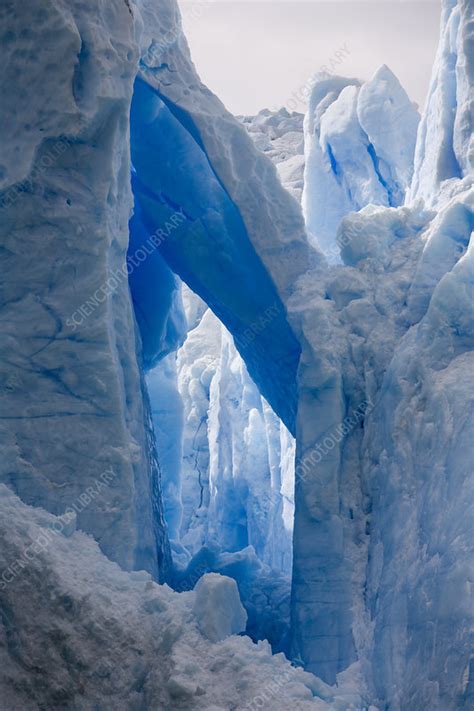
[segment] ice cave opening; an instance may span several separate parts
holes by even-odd
[[[276,411],[294,428],[294,380],[300,349],[286,320],[285,309],[267,271],[250,243],[240,211],[220,181],[196,131],[182,113],[176,114],[149,85],[137,78],[131,112],[132,182],[135,204],[131,225],[128,258],[129,284],[140,334],[160,472],[164,512],[171,549],[172,567],[167,580],[177,591],[191,590],[206,572],[216,572],[235,579],[248,616],[247,633],[255,640],[268,639],[274,651],[289,651],[289,634],[294,504],[295,438]],[[228,260],[229,248],[236,253],[235,260]],[[300,132],[302,116],[296,118]],[[190,155],[195,170],[189,170]]]
[[[203,301],[181,283],[182,300],[188,326],[186,338],[178,350],[169,354],[150,370],[147,377],[161,476],[165,516],[169,532],[173,563],[171,586],[178,591],[192,590],[204,573],[215,572],[236,579],[242,603],[248,614],[247,633],[254,639],[268,639],[275,651],[288,651],[294,504],[294,439],[259,392],[235,346],[232,336]]]

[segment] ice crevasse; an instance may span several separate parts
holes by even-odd
[[[440,43],[422,121],[393,74],[383,66],[369,82],[334,77],[316,84],[305,120],[305,146],[302,154],[300,117],[263,114],[251,121],[234,119],[197,77],[181,28],[178,7],[172,0],[47,2],[2,7],[2,94],[13,98],[1,108],[0,194],[4,279],[1,308],[2,456],[1,466],[0,687],[8,707],[125,708],[258,708],[261,700],[273,708],[458,709],[472,704],[470,571],[472,492],[466,458],[472,436],[472,255],[472,1],[443,2]],[[259,620],[305,672],[239,632],[260,636]],[[339,196],[331,211],[322,209],[329,194]],[[24,555],[43,540],[32,560]],[[306,227],[298,202],[302,190]]]

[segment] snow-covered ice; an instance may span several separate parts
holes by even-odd
[[[197,592],[175,593],[167,585],[158,585],[145,571],[127,573],[104,556],[93,539],[80,531],[65,531],[61,520],[39,508],[26,507],[7,487],[0,485],[0,567],[3,571],[15,568],[12,581],[1,578],[2,622],[0,641],[0,683],[2,708],[17,711],[64,707],[85,711],[92,709],[131,711],[138,709],[221,709],[255,710],[265,704],[282,711],[290,707],[319,711],[348,708],[345,699],[311,675],[290,665],[283,655],[272,655],[268,643],[253,644],[248,637],[230,636],[215,644],[200,632],[196,609]],[[205,614],[212,619],[212,612],[206,609]]]

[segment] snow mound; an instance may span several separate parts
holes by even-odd
[[[208,710],[214,707],[222,709],[256,709],[265,704],[282,711],[288,708],[321,711],[348,708],[343,694],[334,695],[333,690],[309,674],[291,666],[282,654],[272,656],[268,642],[255,644],[247,637],[231,636],[215,644],[202,635],[196,615],[196,601],[211,589],[222,605],[231,598],[235,606],[234,627],[238,627],[238,595],[228,582],[214,584],[214,575],[198,592],[175,593],[166,585],[159,585],[144,571],[128,573],[104,556],[93,539],[80,531],[74,531],[61,519],[41,509],[27,506],[5,486],[0,485],[0,684],[3,708],[13,711],[38,711],[45,708],[65,708],[83,711],[99,708],[103,711],[147,709]]]

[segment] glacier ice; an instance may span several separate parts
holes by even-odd
[[[255,639],[268,639],[277,650],[287,648],[288,636],[293,517],[294,440],[263,399],[249,376],[228,332],[209,309],[183,285],[183,300],[189,320],[190,330],[177,358],[168,355],[147,377],[150,393],[162,479],[165,511],[176,570],[172,583],[175,589],[182,590],[184,582],[208,571],[223,572],[237,580],[243,603],[249,615],[247,631]]]
[[[175,564],[185,567],[184,577],[191,575],[190,570],[201,569],[205,560],[205,570],[220,570],[224,559],[210,550],[240,554],[225,557],[226,574],[235,576],[250,619],[246,631],[256,639],[270,639],[275,650],[284,648],[288,639],[290,581],[292,558],[294,460],[294,439],[259,393],[228,332],[206,305],[183,284],[182,293],[190,328],[184,344],[179,350],[175,364],[184,415],[182,434],[182,463],[179,477],[174,464],[168,472],[168,451],[178,451],[179,427],[169,427],[167,420],[175,420],[166,401],[175,402],[172,394],[155,385],[151,394],[152,409],[158,416],[155,421],[164,490],[165,514],[171,518],[170,535]],[[265,111],[256,117],[246,117],[242,119],[251,137],[279,166],[296,156],[304,160],[303,149],[302,114],[290,115],[284,110],[276,113]],[[158,378],[163,366],[159,363],[147,379]],[[175,578],[174,586],[181,587],[183,572]],[[181,515],[180,533],[177,537],[175,522]],[[283,185],[290,190],[295,188],[280,175]],[[168,441],[159,440],[164,431],[168,432]],[[301,165],[299,180],[304,176]],[[239,556],[248,547],[248,553]]]
[[[163,497],[164,515],[171,544],[175,544],[179,539],[179,532],[182,515],[181,476],[182,444],[180,434],[182,430],[184,417],[183,406],[177,387],[177,376],[175,356],[173,352],[167,357],[163,358],[158,365],[147,374],[146,381],[150,402],[152,420],[155,435]]]
[[[181,528],[181,541],[193,554],[210,541],[218,542],[224,551],[237,551],[251,544],[263,562],[289,574],[291,567],[291,519],[285,527],[282,505],[283,478],[288,470],[282,470],[280,439],[284,428],[265,402],[251,380],[230,336],[210,311],[206,311],[198,326],[189,333],[188,338],[178,355],[179,388],[184,406],[185,420],[183,451],[182,495],[184,512]]]
[[[420,128],[416,151],[414,177],[410,192],[411,199],[421,197],[430,205],[436,205],[457,179],[465,178],[471,181],[474,168],[473,109],[473,98],[472,89],[474,80],[472,0],[443,1],[439,45],[432,72],[431,82]]]
[[[174,0],[162,0],[160,14],[155,13],[153,0],[142,0],[140,5],[144,28],[141,38],[140,70],[135,87],[131,121],[132,158],[137,175],[135,193],[151,235],[173,211],[182,209],[188,220],[161,244],[161,252],[171,266],[195,292],[201,296],[231,332],[251,374],[263,394],[290,430],[294,430],[296,406],[296,371],[300,346],[286,318],[285,304],[294,287],[295,280],[308,266],[310,255],[304,222],[298,204],[281,185],[273,165],[253,146],[244,129],[197,77],[176,13]],[[174,38],[168,43],[159,43],[162,36]]]
[[[142,80],[137,78],[132,107],[131,121],[132,133],[131,140],[132,158],[136,175],[133,188],[150,236],[177,214],[186,216],[158,247],[168,263],[191,288],[203,298],[232,333],[252,375],[261,389],[290,428],[294,427],[296,400],[296,371],[300,347],[287,321],[285,309],[277,288],[250,238],[241,213],[220,181],[203,148],[160,98],[159,93]],[[142,311],[154,310],[154,299],[142,304]],[[277,177],[273,174],[273,188],[283,192]],[[239,126],[244,144],[252,146],[243,129]],[[175,164],[175,153],[184,157]]]
[[[437,339],[431,333],[425,345],[412,346],[417,332],[424,332],[445,279],[452,281],[464,259],[473,223],[472,193],[467,193],[449,202],[436,218],[420,205],[398,208],[370,207],[346,217],[341,224],[338,239],[344,246],[342,253],[351,265],[304,277],[299,298],[295,296],[290,307],[300,313],[307,342],[302,358],[313,365],[300,381],[301,394],[297,432],[292,628],[294,653],[302,656],[310,669],[332,684],[338,672],[370,652],[374,684],[380,699],[390,698],[402,708],[408,707],[410,695],[417,699],[413,707],[444,708],[461,684],[447,675],[452,686],[443,702],[429,681],[429,668],[417,654],[434,644],[434,658],[441,660],[458,655],[459,669],[467,667],[468,622],[456,623],[457,639],[441,635],[435,641],[431,636],[429,617],[423,625],[417,614],[422,599],[412,603],[410,618],[400,614],[417,597],[421,581],[443,552],[421,553],[424,544],[437,536],[450,537],[451,521],[460,521],[455,558],[461,560],[468,545],[470,518],[465,514],[455,514],[459,491],[468,485],[464,463],[449,463],[451,433],[430,402],[440,387],[430,372],[451,367],[469,383],[470,371],[464,351],[472,346],[467,305],[469,282],[459,283],[460,306],[452,314],[457,326],[450,327],[448,312],[436,316]],[[427,495],[425,473],[439,472],[430,485],[439,497],[440,476],[453,480],[455,468],[459,484],[444,492],[444,505],[433,502],[431,516],[419,523],[420,504]],[[426,584],[422,593],[433,620],[441,620],[443,600]],[[458,397],[456,418],[459,437],[469,437],[468,404]],[[445,251],[451,255],[434,272],[430,252],[436,254],[441,240],[449,239],[451,230],[455,237]],[[437,567],[437,585],[449,587],[460,573],[448,565]],[[442,363],[429,365],[427,343]],[[323,332],[332,333],[324,348],[319,338]],[[467,450],[453,445],[463,461]],[[434,437],[441,449],[434,450],[428,439]],[[394,417],[400,418],[391,427],[385,424]],[[412,655],[404,648],[411,638]],[[405,369],[391,374],[402,362]],[[465,560],[464,575],[470,574]]]
[[[315,85],[301,143],[301,115],[268,111],[236,121],[196,77],[174,0],[45,3],[8,3],[2,9],[2,94],[15,100],[1,105],[1,232],[3,245],[1,477],[0,500],[0,687],[7,708],[236,708],[451,710],[472,706],[471,634],[472,500],[468,455],[472,437],[472,161],[472,0],[444,0],[439,48],[427,103],[415,140],[418,113],[386,66],[369,81],[331,77]],[[243,626],[247,614],[246,634],[287,651],[316,678],[270,652],[269,644],[227,634]],[[302,192],[307,225],[331,264],[308,241],[298,201]],[[154,582],[162,576],[180,593]],[[229,607],[236,623],[221,614]]]
[[[174,361],[172,356],[165,358],[149,373],[148,378],[163,484],[165,508],[174,560],[181,571],[175,574],[174,586],[180,590],[183,578],[195,577],[194,570],[220,571],[224,562],[217,552],[237,553],[249,547],[247,555],[225,558],[226,574],[235,575],[249,618],[247,630],[256,639],[268,638],[278,650],[287,643],[288,632],[293,514],[294,440],[260,394],[237,350],[230,334],[205,303],[183,284],[181,288],[188,321],[188,334]],[[302,158],[302,114],[289,115],[285,110],[277,113],[264,112],[256,118],[246,117],[242,121],[256,143],[278,137],[278,146],[271,142],[268,154],[278,165],[296,155]],[[176,399],[170,379],[162,380],[165,370],[174,381],[177,374],[180,399]],[[274,607],[268,604],[267,599],[274,600]]]
[[[241,603],[237,586],[234,579],[215,573],[206,573],[199,580],[194,589],[195,595],[193,611],[197,619],[200,630],[210,641],[218,642],[232,635],[245,631],[247,620],[247,614]]]
[[[388,67],[382,66],[370,80],[362,84],[357,80],[338,77],[325,77],[317,80],[313,86],[305,119],[305,160],[303,206],[307,226],[316,243],[331,262],[339,262],[339,253],[335,239],[338,225],[344,216],[353,210],[357,211],[370,203],[394,207],[402,205],[413,174],[413,160],[419,115],[395,76]]]
[[[139,206],[134,204],[134,213],[129,224],[129,232],[130,236],[127,257],[128,279],[135,316],[140,333],[141,349],[141,358],[144,368],[148,370],[183,343],[186,331],[186,321],[180,294],[179,281],[160,254],[159,244],[186,219],[178,210],[163,225],[159,233],[151,236],[144,226]]]
[[[268,640],[274,652],[289,652],[289,635],[291,583],[290,577],[269,566],[260,560],[252,546],[233,552],[222,552],[216,542],[212,541],[199,549],[185,568],[176,566],[172,583],[173,589],[181,592],[190,590],[199,578],[208,573],[217,573],[232,579],[236,582],[240,598],[247,615],[246,633],[255,641]]]
[[[365,660],[371,663],[362,673],[372,688],[372,698],[382,704],[387,699],[394,708],[458,708],[469,704],[472,681],[469,681],[470,613],[468,613],[471,514],[463,508],[473,499],[465,462],[469,438],[472,438],[472,399],[456,394],[458,378],[466,386],[472,380],[469,351],[472,347],[472,273],[469,270],[469,240],[473,229],[472,168],[448,172],[441,179],[430,162],[439,147],[451,153],[460,140],[451,135],[451,150],[442,116],[453,115],[453,94],[446,91],[444,46],[457,47],[459,54],[450,56],[449,67],[455,66],[460,98],[472,91],[472,80],[465,59],[472,22],[467,18],[472,3],[444,3],[439,53],[426,111],[417,135],[415,173],[404,207],[352,204],[331,234],[344,266],[320,267],[302,277],[289,303],[290,319],[298,333],[295,317],[300,318],[303,350],[299,370],[291,647],[295,656],[301,656],[309,669],[334,684],[338,673]],[[323,99],[327,87],[316,87],[305,125],[323,126],[323,119],[334,105],[328,131],[340,137],[340,126],[351,127],[352,141],[359,145],[360,135],[355,116],[357,83],[351,80],[327,80],[343,99],[339,109],[332,98],[327,109]],[[321,161],[321,151],[313,142],[306,156],[305,207],[324,219],[325,182],[314,182],[310,190],[311,160]],[[464,118],[455,122],[463,126],[463,146],[471,135],[465,97],[456,108]],[[451,590],[458,590],[458,612],[447,613]],[[341,145],[347,158],[353,149],[349,139]],[[450,635],[444,625],[449,617],[456,632]]]
[[[448,269],[434,289],[426,314],[407,334],[401,347],[396,352],[384,379],[384,395],[369,422],[366,470],[376,494],[374,498],[369,553],[367,601],[374,612],[373,648],[380,656],[372,658],[376,688],[381,697],[389,693],[396,708],[468,708],[472,699],[469,652],[472,647],[472,604],[469,580],[472,573],[472,472],[467,455],[473,442],[472,393],[473,378],[471,305],[473,294],[472,245],[452,268]],[[390,439],[383,437],[379,423],[381,419],[395,436]],[[392,664],[381,664],[379,658],[386,656]]]
[[[283,108],[276,112],[264,109],[256,116],[245,116],[241,119],[256,147],[272,160],[276,166],[281,182],[289,193],[299,202],[301,201],[305,160],[304,153],[303,114],[295,112],[290,113]]]
[[[142,567],[156,575],[165,573],[171,559],[161,512],[161,495],[145,388],[139,360],[137,331],[129,291],[125,259],[128,242],[128,223],[132,205],[129,147],[129,114],[138,54],[134,23],[125,3],[100,0],[90,7],[74,0],[59,5],[49,0],[44,3],[9,3],[2,7],[2,27],[6,38],[0,45],[2,72],[0,87],[2,97],[13,97],[2,103],[0,227],[3,271],[0,350],[3,406],[0,428],[1,451],[0,478],[25,501],[59,514],[76,503],[79,527],[95,536],[107,554],[126,568]],[[97,483],[111,466],[114,480],[96,496]]]

